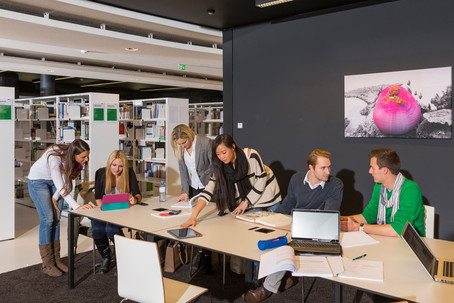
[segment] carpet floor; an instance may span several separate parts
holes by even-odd
[[[45,302],[59,303],[68,302],[120,302],[122,298],[117,295],[117,280],[115,267],[108,273],[103,275],[99,274],[93,275],[92,268],[92,259],[91,252],[77,254],[75,264],[76,268],[75,275],[76,287],[68,290],[67,283],[67,275],[55,278],[49,277],[41,272],[41,264],[24,268],[9,272],[0,275],[0,302],[32,302],[36,303]],[[244,281],[244,275],[238,275],[227,269],[225,287],[222,286],[222,269],[217,262],[218,258],[213,256],[213,271],[209,274],[199,273],[190,280],[189,273],[189,265],[183,265],[174,273],[163,273],[166,277],[208,288],[210,292],[199,298],[197,302],[220,302],[244,302],[240,295],[248,290],[248,286]],[[304,278],[303,283],[301,278],[295,286],[266,300],[266,303],[303,302],[301,288],[304,283],[305,302],[333,302],[333,283],[324,279]],[[353,302],[355,292],[354,288],[343,286],[343,302]],[[368,303],[373,302],[365,295],[361,298],[361,303]],[[101,258],[97,255],[98,263]]]

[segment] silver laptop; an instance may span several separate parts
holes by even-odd
[[[340,215],[339,211],[331,210],[321,210],[295,209],[292,212],[291,235],[291,242],[288,244],[294,249],[296,253],[304,253],[327,254],[340,255],[342,251],[340,243]]]
[[[401,236],[416,256],[427,272],[435,281],[449,283],[454,283],[454,260],[436,258],[428,247],[411,224],[407,220],[407,222],[402,232]]]

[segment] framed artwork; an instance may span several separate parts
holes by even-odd
[[[386,137],[409,138],[430,138],[447,139],[451,138],[452,128],[452,102],[451,95],[452,67],[447,67],[355,75],[348,75],[344,77],[344,107],[345,111],[344,122],[344,137]]]

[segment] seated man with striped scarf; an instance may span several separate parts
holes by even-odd
[[[425,236],[424,219],[425,215],[421,192],[419,186],[413,181],[405,178],[400,171],[400,158],[394,150],[382,148],[374,150],[369,153],[370,163],[370,167],[369,172],[373,177],[375,184],[370,202],[361,214],[343,217],[341,217],[341,231],[363,231],[370,234],[399,237],[406,222],[409,221],[415,228],[421,236]]]

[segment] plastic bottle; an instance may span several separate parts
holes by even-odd
[[[159,202],[166,202],[166,188],[164,182],[165,181],[161,181],[161,183],[159,189]]]

